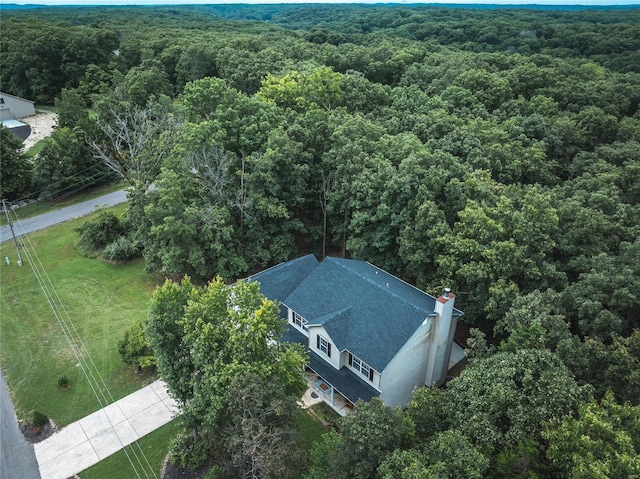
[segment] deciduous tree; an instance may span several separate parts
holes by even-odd
[[[539,439],[542,429],[541,422],[546,421],[559,424],[564,416],[575,412],[580,402],[585,399],[585,390],[579,387],[569,371],[556,355],[547,350],[534,350],[528,349],[509,353],[503,352],[472,362],[460,375],[449,383],[447,398],[452,426],[465,431],[465,435],[483,452],[488,453],[500,448],[509,448],[528,438]]]
[[[547,454],[553,465],[561,472],[562,476],[571,479],[606,479],[616,477],[625,478],[640,474],[640,406],[622,405],[616,403],[612,394],[607,394],[600,403],[593,401],[580,405],[577,416],[565,416],[560,424],[546,424],[543,435],[549,443]]]
[[[0,197],[6,199],[11,200],[19,198],[27,189],[30,186],[33,172],[33,165],[23,152],[23,143],[21,139],[16,136],[7,128],[0,124],[0,140],[2,147],[0,150]]]

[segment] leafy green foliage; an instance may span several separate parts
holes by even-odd
[[[22,150],[23,145],[21,140],[16,136],[7,128],[0,124],[0,141],[2,145],[0,152],[0,197],[10,200],[19,198],[30,186],[33,172],[33,166]]]
[[[640,362],[640,330],[636,330],[628,337],[615,337],[611,344],[606,344],[595,338],[586,338],[583,342],[576,339],[562,341],[558,347],[558,353],[562,358],[564,363],[571,369],[577,380],[583,383],[593,385],[596,398],[602,398],[607,391],[611,390],[620,402],[630,401],[634,406],[640,404],[640,375],[638,374]]]
[[[60,94],[55,100],[55,106],[58,114],[57,123],[58,128],[66,127],[72,129],[77,126],[84,125],[89,121],[89,116],[87,110],[87,105],[86,101],[77,89],[63,89]]]
[[[438,433],[447,430],[449,426],[446,404],[447,398],[443,390],[435,388],[423,387],[414,391],[410,402],[408,403],[404,413],[405,418],[411,420],[415,432],[416,440],[420,443],[426,442]]]
[[[450,382],[447,392],[448,409],[452,426],[465,431],[465,435],[482,451],[487,453],[500,448],[512,448],[525,438],[539,439],[542,429],[541,422],[559,423],[565,415],[575,412],[579,404],[585,397],[585,391],[578,386],[571,374],[557,356],[547,350],[532,350],[522,349],[512,353],[501,352],[485,359],[474,361],[456,378]]]
[[[129,235],[124,235],[118,237],[104,248],[101,254],[106,260],[114,262],[121,262],[130,260],[140,255],[140,250],[133,240]]]
[[[87,221],[80,227],[74,230],[79,234],[79,241],[78,245],[79,249],[88,253],[100,251],[106,246],[117,239],[123,232],[123,228],[119,218],[110,211],[106,210],[98,213],[96,217]]]
[[[300,412],[297,406],[297,398],[288,394],[277,376],[263,378],[257,375],[251,373],[234,379],[228,391],[228,400],[231,423],[225,434],[225,440],[227,451],[237,471],[244,477],[262,477],[295,478],[299,477],[299,465],[305,462],[305,455],[300,443],[300,436],[296,428],[296,422]]]
[[[214,5],[147,9],[94,9],[90,15],[71,9],[39,9],[36,21],[3,10],[3,20],[15,35],[1,37],[0,79],[10,92],[41,99],[58,97],[61,125],[77,128],[53,136],[39,184],[50,189],[51,179],[72,177],[61,166],[88,164],[75,138],[88,138],[101,161],[130,183],[130,208],[123,222],[128,233],[105,247],[102,254],[115,261],[142,250],[149,271],[176,279],[193,278],[160,293],[155,325],[147,333],[167,350],[158,357],[176,396],[189,404],[187,419],[225,461],[221,467],[229,473],[232,462],[223,442],[206,428],[221,421],[242,449],[254,431],[264,431],[259,420],[250,429],[229,421],[222,390],[239,380],[232,366],[216,364],[216,373],[206,368],[215,362],[202,344],[212,344],[232,361],[244,361],[221,346],[223,340],[234,342],[212,323],[198,321],[204,310],[224,310],[212,300],[185,312],[207,295],[190,283],[202,284],[219,274],[229,281],[306,251],[365,259],[431,292],[448,285],[458,292],[457,306],[465,312],[464,321],[476,327],[468,341],[472,363],[444,392],[418,391],[401,419],[408,431],[400,446],[384,443],[372,427],[361,427],[362,444],[371,436],[375,458],[357,441],[340,432],[327,435],[315,448],[309,477],[346,477],[359,459],[365,474],[383,474],[373,464],[387,464],[384,474],[412,477],[483,474],[499,477],[560,477],[570,474],[548,458],[538,419],[560,423],[557,414],[574,414],[589,390],[600,400],[610,388],[618,401],[638,402],[638,247],[640,207],[640,146],[637,9],[601,10],[454,9],[416,6],[265,5],[251,6]],[[455,464],[437,459],[455,445],[481,467],[446,469]],[[84,101],[95,100],[95,123],[81,114]],[[271,377],[261,362],[259,380]],[[14,194],[29,188],[23,181]],[[245,24],[223,19],[255,20]],[[204,383],[193,379],[202,370]],[[118,24],[118,38],[109,26]],[[483,457],[492,461],[488,472]]]
[[[422,450],[415,449],[407,450],[396,450],[382,463],[378,470],[379,478],[384,479],[428,478],[451,477],[473,479],[479,479],[485,477],[490,463],[489,459],[477,450],[461,432],[452,429],[435,435],[425,446]]]
[[[260,294],[257,283],[239,282],[232,286],[225,285],[219,277],[202,289],[194,288],[188,278],[179,283],[168,281],[155,291],[146,328],[147,335],[157,358],[158,371],[166,382],[171,394],[179,403],[188,426],[193,428],[195,437],[206,445],[207,451],[218,446],[220,434],[228,427],[235,428],[228,440],[243,450],[238,451],[233,446],[237,468],[244,469],[246,458],[263,463],[266,449],[280,441],[270,442],[275,436],[266,430],[271,426],[260,418],[272,417],[270,408],[279,406],[279,401],[299,397],[305,384],[301,371],[305,358],[301,349],[291,345],[286,347],[278,341],[284,326],[279,316],[279,308]],[[265,396],[264,408],[258,407],[252,410],[255,415],[255,423],[240,423],[237,415],[254,402],[233,404],[238,397],[229,395],[230,388],[240,388],[255,397],[257,385],[268,381],[278,382],[277,396]],[[261,439],[253,435],[266,433]],[[268,464],[267,469],[275,467],[273,462]],[[248,443],[254,440],[258,441],[252,447]]]
[[[167,75],[163,67],[158,61],[150,60],[145,60],[140,65],[129,70],[124,79],[122,86],[126,92],[128,97],[135,106],[141,107],[145,107],[150,100],[152,101],[164,96],[172,96],[172,88]]]
[[[139,370],[150,367],[155,366],[156,360],[150,343],[146,337],[145,333],[145,329],[142,321],[137,321],[129,330],[125,331],[123,339],[118,342],[118,351],[123,362],[131,366],[135,366]]]
[[[2,56],[1,65],[3,88],[17,95],[50,105],[63,88],[76,88],[90,64],[106,66],[113,57],[118,43],[116,32],[110,29],[57,23],[34,18],[24,19],[14,18],[10,20],[3,19],[3,23],[13,32],[10,39],[2,39],[2,51],[7,53]]]
[[[37,410],[33,410],[32,412],[31,419],[31,423],[32,427],[37,428],[43,427],[45,423],[49,420],[48,416],[44,414]]]
[[[257,94],[258,96],[275,102],[281,107],[301,110],[303,111],[316,108],[323,108],[330,111],[341,103],[342,92],[340,85],[342,75],[327,67],[319,67],[308,73],[294,71],[280,78],[270,75],[266,77],[260,90]]]
[[[546,332],[539,322],[535,322],[528,326],[524,326],[520,325],[516,327],[507,340],[500,344],[499,351],[506,352],[513,352],[519,349],[542,349],[546,340]]]
[[[171,464],[191,470],[194,470],[204,465],[208,458],[208,454],[205,444],[192,434],[186,433],[179,433],[172,439],[169,450],[169,460]]]
[[[80,130],[67,127],[58,127],[46,141],[44,147],[37,156],[34,169],[33,184],[39,198],[53,199],[70,195],[90,186],[102,183],[112,178],[111,172],[103,165],[92,157],[91,149],[87,144],[83,134]],[[68,118],[64,121],[70,122],[75,120]]]
[[[599,404],[594,401],[580,405],[577,417],[568,416],[564,418],[561,424],[547,424],[543,433],[545,439],[549,441],[548,456],[552,463],[562,472],[563,476],[573,479],[582,478],[590,478],[631,477],[640,473],[640,412],[639,406],[621,405],[616,403],[612,394],[607,394]]]
[[[500,452],[496,457],[494,469],[496,478],[512,478],[533,479],[549,476],[549,469],[543,456],[543,449],[538,442],[531,439],[521,440],[517,445]]]
[[[314,479],[334,474],[341,478],[375,478],[377,469],[387,455],[407,442],[411,433],[409,424],[403,420],[401,410],[388,408],[379,399],[375,398],[368,403],[360,402],[356,404],[353,414],[347,416],[342,419],[338,433],[331,433],[325,436],[320,444],[316,446],[312,452],[312,460],[311,471],[307,478]]]

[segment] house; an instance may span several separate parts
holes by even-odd
[[[308,367],[319,377],[318,387],[330,397],[330,404],[334,407],[337,395],[344,397],[348,403],[380,397],[389,406],[405,406],[410,400],[414,389],[426,385],[441,385],[446,379],[448,370],[464,357],[464,351],[454,341],[457,319],[463,314],[454,307],[455,296],[447,289],[439,299],[431,296],[373,265],[365,261],[328,257],[320,262],[311,254],[278,265],[252,276],[251,280],[259,282],[261,291],[266,297],[280,303],[282,316],[287,319],[288,328],[282,340],[303,344],[308,349],[309,357]]]
[[[0,91],[0,121],[9,120],[15,120],[34,115],[36,114],[35,109],[34,102],[30,100],[25,99],[9,94]]]
[[[25,140],[31,133],[31,128],[28,124],[18,121],[19,118],[23,118],[28,116],[32,116],[36,114],[33,101],[28,100],[2,92],[0,92],[0,122],[4,127],[9,129],[14,135],[23,140]]]

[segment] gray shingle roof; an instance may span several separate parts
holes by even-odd
[[[263,295],[272,300],[282,302],[315,268],[319,264],[313,253],[275,266],[249,277],[249,280],[260,282],[260,289]]]
[[[348,350],[375,369],[381,372],[426,318],[434,312],[435,298],[423,292],[375,266],[363,261],[329,257],[319,263],[313,255],[308,255],[273,267],[249,278],[261,283],[261,291],[267,297],[281,302],[303,316],[308,322],[308,326],[322,325],[339,350]]]
[[[434,310],[435,298],[421,291],[367,262],[347,259],[326,257],[282,302],[309,320],[309,325],[321,324],[339,349],[347,349],[378,371],[382,371],[420,325]]]

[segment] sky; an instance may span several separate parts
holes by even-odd
[[[508,4],[512,5],[525,4],[550,5],[639,5],[640,0],[435,0],[431,1],[421,0],[388,0],[384,1],[368,0],[254,0],[113,0],[109,1],[91,0],[32,0],[28,1],[10,0],[0,0],[0,3],[28,4],[55,5],[163,5],[194,4],[232,4],[236,3],[267,4],[296,3],[300,4],[309,3],[414,3],[463,4]]]

